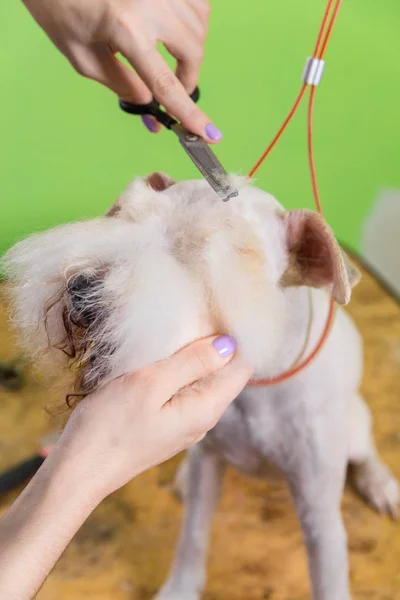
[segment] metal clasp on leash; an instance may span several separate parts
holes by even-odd
[[[325,66],[325,61],[321,59],[313,57],[309,57],[306,61],[302,76],[303,83],[314,86],[318,86],[321,81]]]

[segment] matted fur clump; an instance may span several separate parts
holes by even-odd
[[[242,350],[252,362],[259,376],[267,376],[274,371],[274,353],[281,343],[285,324],[285,286],[296,285],[328,286],[341,304],[348,302],[354,273],[344,260],[331,232],[319,216],[309,211],[292,211],[285,213],[272,197],[251,186],[246,179],[236,179],[240,197],[227,203],[220,202],[204,180],[176,183],[158,173],[133,182],[104,217],[63,226],[32,236],[13,247],[3,259],[3,268],[9,279],[13,321],[20,333],[21,345],[31,357],[51,360],[53,374],[73,364],[75,383],[70,396],[82,397],[110,379],[165,357],[197,338],[218,332],[228,332],[236,337]]]

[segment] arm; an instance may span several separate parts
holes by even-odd
[[[0,522],[0,597],[10,600],[25,600],[33,598],[39,588],[73,536],[95,507],[99,501],[87,486],[82,486],[83,478],[79,475],[79,461],[62,461],[57,449],[50,455],[26,488]]]
[[[251,376],[252,370],[235,352],[236,346],[231,337],[222,336],[218,338],[206,338],[188,346],[170,358],[145,368],[135,374],[119,378],[83,400],[73,412],[62,435],[46,460],[28,486],[0,521],[0,597],[9,600],[28,600],[33,597],[75,533],[102,499],[125,484],[139,473],[167,459],[200,440],[216,423],[229,404],[241,391]]]

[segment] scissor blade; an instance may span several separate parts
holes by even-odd
[[[177,135],[181,144],[191,159],[209,183],[214,190],[223,201],[227,201],[232,198],[238,196],[238,192],[231,184],[227,173],[211,149],[202,138],[188,131],[180,124],[172,125],[172,129]]]

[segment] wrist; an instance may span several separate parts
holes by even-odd
[[[86,452],[80,453],[75,453],[69,448],[64,445],[61,438],[48,456],[42,468],[44,469],[43,477],[47,482],[47,493],[52,498],[58,497],[62,505],[66,504],[81,509],[89,514],[104,498],[107,494],[103,491],[101,483],[101,478],[96,477],[96,470],[95,466],[88,456]]]

